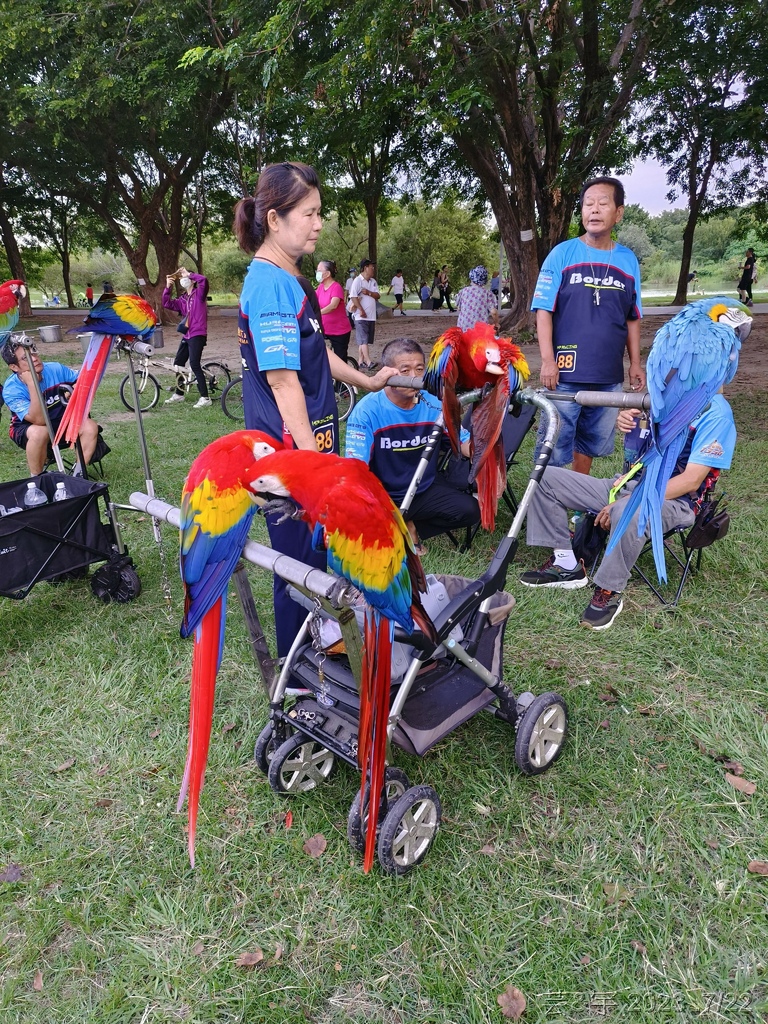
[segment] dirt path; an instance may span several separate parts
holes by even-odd
[[[742,349],[737,377],[727,389],[728,393],[768,392],[768,315],[759,313],[755,317],[750,337]],[[421,342],[427,351],[442,331],[455,324],[455,317],[441,313],[433,316],[413,315],[382,320],[377,323],[376,340],[372,348],[374,358],[379,358],[384,344],[394,338],[406,336]],[[210,309],[208,344],[205,351],[205,358],[226,361],[233,370],[239,365],[239,348],[236,338],[237,323],[234,310],[221,308]],[[57,359],[64,355],[76,358],[81,348],[75,334],[64,334],[64,342],[40,345],[42,359]],[[656,332],[670,316],[650,314],[644,317],[641,327],[641,343],[644,353],[649,348]],[[56,318],[66,332],[76,321],[73,314],[63,315],[61,310],[53,318],[48,311],[25,321],[25,328],[49,324]],[[523,347],[531,369],[533,383],[537,382],[540,359],[537,346],[534,342]],[[164,331],[165,347],[161,354],[170,358],[175,352],[178,336],[172,327],[165,326]],[[125,374],[125,364],[122,362],[113,362],[109,372]],[[349,352],[354,354],[356,347],[352,336]]]

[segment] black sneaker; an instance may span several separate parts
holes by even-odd
[[[518,579],[523,585],[531,587],[554,587],[562,589],[577,589],[588,585],[589,581],[582,560],[573,570],[567,570],[554,564],[554,555],[539,569],[525,572]]]
[[[592,600],[581,617],[580,625],[595,631],[600,631],[609,629],[623,608],[623,602],[621,594],[596,587]]]

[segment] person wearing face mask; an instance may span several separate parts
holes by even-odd
[[[176,330],[183,328],[181,341],[174,359],[174,367],[181,372],[188,362],[195,377],[200,396],[193,408],[201,408],[211,406],[212,402],[209,396],[205,376],[201,367],[201,357],[207,341],[207,299],[209,288],[208,279],[203,275],[189,272],[183,266],[173,275],[166,276],[166,286],[162,298],[163,307],[181,313],[182,319]],[[166,400],[166,404],[184,401],[185,393],[183,389],[177,388],[173,395]],[[172,297],[173,282],[178,279],[182,294],[177,298]]]
[[[335,261],[319,261],[316,276],[318,284],[316,292],[321,315],[323,332],[334,353],[342,360],[346,362],[348,354],[348,347],[351,334],[350,325],[344,306],[344,292],[336,277],[337,269]]]

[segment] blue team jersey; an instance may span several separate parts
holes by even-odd
[[[617,243],[610,252],[593,248],[577,237],[557,245],[546,258],[539,273],[531,309],[549,310],[553,316],[553,345],[560,381],[569,384],[618,384],[624,380],[623,357],[627,341],[627,321],[642,318],[639,265],[633,251]]]
[[[289,446],[293,446],[266,376],[267,370],[286,369],[297,372],[304,395],[308,414],[319,452],[338,452],[338,429],[337,410],[325,339],[308,297],[295,276],[268,262],[253,260],[248,269],[240,298],[238,334],[243,365],[243,399],[246,428],[262,430]]]
[[[48,362],[43,364],[42,380],[40,382],[41,389],[45,403],[49,411],[61,404],[61,398],[57,387],[62,383],[73,383],[77,378],[77,372],[66,366],[57,362]],[[21,381],[17,374],[13,373],[3,385],[3,399],[13,415],[11,427],[18,421],[23,421],[29,411],[30,403],[30,393],[25,383]]]
[[[383,391],[367,394],[353,409],[347,422],[346,439],[346,457],[359,459],[367,463],[393,499],[399,501],[405,496],[416,468],[423,454],[435,421],[442,410],[440,401],[427,392],[421,392],[414,408],[406,410],[394,404]],[[432,459],[416,492],[421,493],[433,483],[437,469],[436,460]],[[469,433],[462,429],[461,441],[469,440]]]

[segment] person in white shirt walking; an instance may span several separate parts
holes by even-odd
[[[359,365],[361,369],[373,369],[379,363],[370,359],[369,347],[374,341],[377,315],[376,304],[380,297],[377,283],[374,277],[375,265],[371,260],[366,259],[361,262],[360,273],[355,279],[350,290],[350,309],[354,319],[356,340],[359,351]]]
[[[399,310],[401,315],[406,316],[405,312],[403,308],[403,301],[405,294],[405,285],[402,270],[398,269],[395,275],[392,279],[388,294],[394,293],[395,301],[395,310]]]

